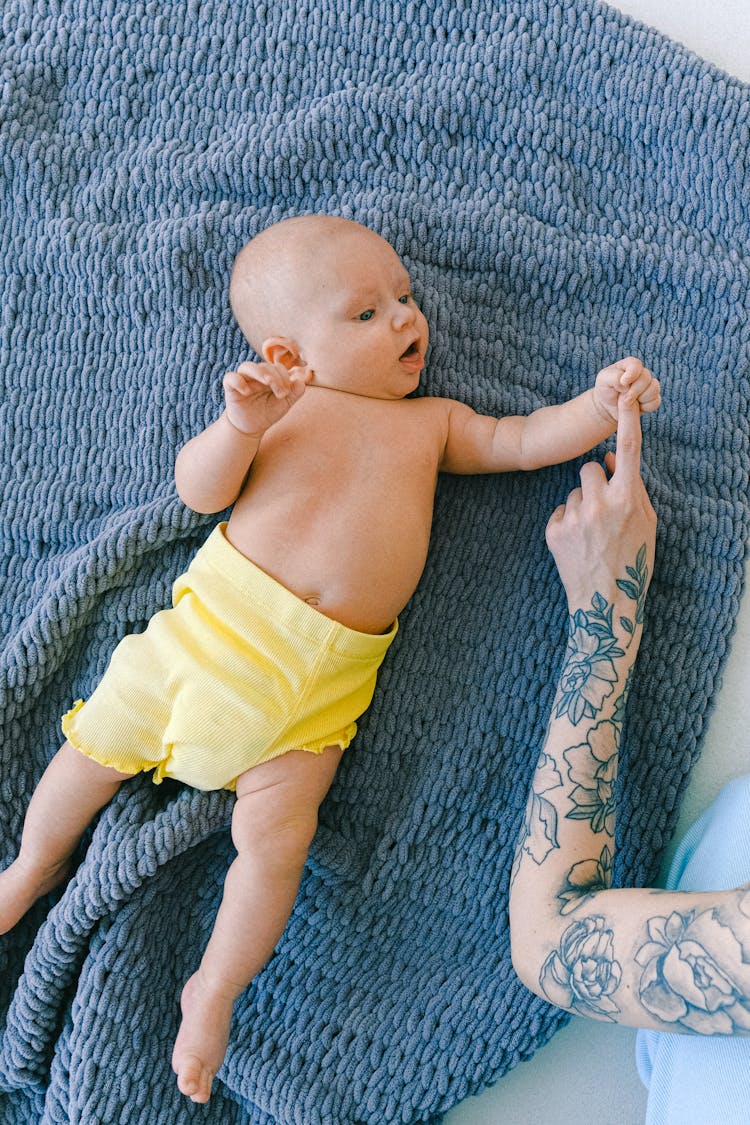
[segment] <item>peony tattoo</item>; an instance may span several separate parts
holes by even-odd
[[[648,924],[648,940],[636,953],[636,961],[643,969],[639,989],[641,1003],[651,1014],[664,1023],[702,1034],[730,1034],[750,1031],[750,966],[744,956],[742,947],[731,929],[719,919],[715,910],[708,910],[698,914],[694,911],[684,914],[674,912],[667,917],[653,917]]]
[[[569,819],[590,821],[592,830],[597,833],[604,831],[613,837],[615,828],[616,805],[614,789],[616,779],[620,736],[620,726],[605,719],[589,730],[585,742],[568,748],[563,755],[568,767],[568,777],[575,785],[569,797],[574,807],[565,816]]]
[[[560,696],[554,717],[567,716],[573,726],[585,718],[594,718],[602,709],[605,701],[613,692],[619,678],[613,660],[624,655],[624,651],[619,647],[612,627],[613,607],[597,592],[592,599],[590,611],[579,609],[570,619],[568,646],[560,679]]]
[[[581,1015],[612,1021],[619,1009],[611,997],[621,982],[622,970],[614,955],[612,930],[605,928],[605,919],[601,916],[591,916],[572,924],[563,934],[559,948],[548,957],[542,968],[540,983],[546,997],[553,1004]]]

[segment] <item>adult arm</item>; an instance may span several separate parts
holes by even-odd
[[[513,964],[524,984],[545,999],[579,1015],[664,1031],[750,1033],[750,889],[701,893],[609,888],[615,849],[614,782],[629,682],[641,637],[644,604],[653,564],[656,519],[640,476],[640,425],[637,407],[621,406],[615,466],[610,481],[595,463],[583,466],[580,486],[550,518],[546,536],[567,593],[570,622],[568,645],[544,743],[534,775],[511,880],[510,919]]]

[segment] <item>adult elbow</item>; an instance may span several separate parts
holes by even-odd
[[[526,921],[520,918],[518,910],[511,905],[510,914],[510,935],[511,957],[513,968],[517,976],[526,988],[537,995],[545,997],[540,985],[541,967],[541,951]]]
[[[528,948],[514,940],[511,935],[511,958],[514,971],[521,982],[528,990],[540,996],[544,997],[540,984],[539,968],[534,957],[530,955]]]

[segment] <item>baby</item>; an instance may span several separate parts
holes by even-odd
[[[593,388],[564,404],[539,409],[527,417],[484,417],[456,400],[407,396],[418,387],[429,341],[428,323],[411,294],[409,275],[391,245],[353,220],[307,215],[278,223],[254,238],[237,256],[230,282],[230,302],[242,332],[264,362],[241,364],[224,378],[225,408],[219,419],[185,445],[176,461],[176,485],[183,502],[202,514],[233,508],[228,523],[217,526],[174,587],[174,606],[155,615],[144,634],[126,637],[116,649],[105,677],[85,705],[80,702],[62,719],[67,740],[50,763],[29,804],[18,858],[0,876],[0,933],[9,930],[36,899],[62,880],[85,828],[127,777],[146,770],[204,789],[237,790],[231,832],[237,855],[226,876],[222,902],[202,961],[181,992],[182,1021],[171,1060],[182,1093],[204,1103],[226,1051],[234,1001],[269,959],[291,913],[322,800],[374,690],[376,673],[397,630],[397,618],[419,581],[427,557],[437,473],[485,473],[529,469],[565,461],[589,450],[616,430],[619,395],[651,412],[660,404],[660,385],[637,359],[627,358],[598,373]]]

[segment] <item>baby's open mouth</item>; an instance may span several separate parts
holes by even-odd
[[[424,366],[424,359],[420,352],[419,347],[420,342],[418,338],[410,344],[401,355],[399,359],[405,370],[415,374],[422,370]]]

